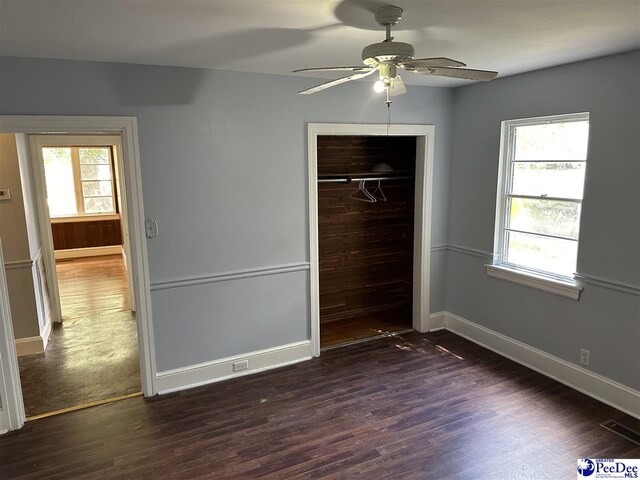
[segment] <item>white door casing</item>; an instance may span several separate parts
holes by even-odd
[[[0,434],[22,427],[25,421],[25,416],[19,372],[11,316],[1,239],[0,240],[0,406]]]
[[[393,125],[389,126],[382,124],[335,124],[309,123],[307,143],[308,151],[308,189],[310,284],[310,312],[312,355],[320,356],[319,272],[318,233],[317,177],[317,137],[323,135],[399,136],[409,136],[416,137],[416,171],[414,229],[413,305],[412,325],[415,330],[425,332],[429,330],[430,255],[431,245],[431,220],[435,125]]]
[[[33,165],[34,180],[36,185],[39,215],[43,224],[49,225],[51,221],[48,209],[44,163],[42,155],[42,146],[101,146],[108,145],[114,148],[114,159],[118,173],[114,180],[117,184],[117,188],[121,199],[120,221],[123,239],[123,246],[125,255],[131,310],[135,312],[135,296],[133,292],[134,285],[133,278],[133,269],[131,264],[128,225],[127,202],[127,192],[122,173],[124,170],[122,144],[120,135],[29,135]],[[42,251],[48,271],[55,272],[55,257],[49,253],[53,251],[50,228],[46,228],[48,237],[41,240],[50,247]],[[56,313],[53,321],[62,321],[57,278],[53,273],[52,293]]]
[[[131,292],[135,302],[142,392],[147,397],[157,394],[155,353],[153,339],[153,329],[147,249],[144,231],[144,208],[142,195],[141,172],[136,118],[132,117],[0,115],[0,133],[22,133],[30,135],[47,134],[86,134],[115,135],[120,137],[122,149],[121,159],[123,182],[125,187],[127,212],[127,225],[129,230],[131,266],[133,281],[133,288]],[[2,363],[2,372],[17,368],[17,358],[15,354],[15,341],[10,319],[5,315],[0,315],[0,352]],[[1,412],[8,417],[8,429],[20,428],[24,420],[24,408],[20,392],[13,396],[20,399],[16,402],[7,402],[6,409]],[[19,377],[3,375],[0,379],[0,396],[6,391],[21,392]],[[42,218],[38,218],[42,227]]]

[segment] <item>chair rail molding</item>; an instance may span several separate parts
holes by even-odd
[[[292,263],[260,267],[231,271],[184,277],[155,282],[151,283],[151,290],[154,291],[185,287],[193,285],[206,284],[225,281],[279,274],[307,270],[309,270],[309,262]]]

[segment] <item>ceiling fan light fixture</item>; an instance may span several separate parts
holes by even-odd
[[[405,93],[406,89],[403,81],[397,73],[397,68],[416,74],[429,75],[479,81],[489,81],[497,76],[499,72],[465,68],[465,63],[445,57],[415,58],[415,51],[413,45],[402,42],[396,42],[391,34],[391,26],[396,25],[401,18],[403,11],[400,7],[387,5],[376,9],[374,13],[376,20],[380,25],[385,27],[386,36],[384,41],[368,45],[363,50],[361,56],[364,66],[317,67],[294,70],[294,72],[305,72],[350,71],[351,75],[327,82],[298,92],[300,94],[310,94],[347,82],[360,79],[377,72],[380,80],[374,83],[374,91],[381,93],[387,91],[387,106],[391,103],[389,97]]]
[[[384,92],[384,91],[386,87],[385,83],[381,80],[379,80],[374,83],[373,88],[375,92],[380,93]]]

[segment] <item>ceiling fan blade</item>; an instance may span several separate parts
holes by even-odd
[[[407,92],[407,90],[403,81],[400,75],[396,75],[395,79],[393,79],[389,92],[390,96],[395,96],[403,94]]]
[[[358,73],[350,76],[344,77],[321,84],[299,92],[297,93],[301,94],[310,94],[344,83],[350,81],[359,79],[367,76],[376,71],[376,69],[372,69],[368,71],[363,73]]]
[[[308,68],[293,70],[292,73],[303,72],[314,72],[337,71],[346,71],[363,72],[368,71],[372,68],[364,65],[362,66],[348,66],[326,67],[316,67]]]
[[[400,67],[408,70],[412,70],[431,67],[464,67],[467,65],[462,62],[444,57],[435,57],[433,58],[428,58],[416,59],[410,60],[406,62],[401,62],[399,65]]]
[[[486,81],[494,79],[498,74],[498,72],[492,71],[481,70],[461,68],[437,67],[433,67],[431,68],[421,69],[413,71],[413,73],[423,74],[455,78],[471,80]]]

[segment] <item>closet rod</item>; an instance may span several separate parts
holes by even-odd
[[[317,179],[318,183],[349,183],[359,181],[397,180],[406,179],[412,179],[415,177],[407,176],[396,176],[394,177],[346,177],[342,178],[322,179]]]

